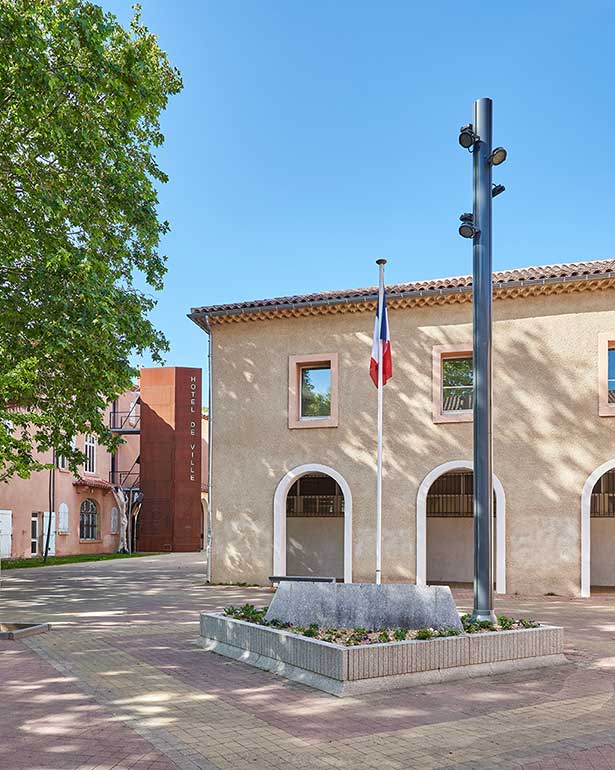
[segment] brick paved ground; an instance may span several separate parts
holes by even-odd
[[[615,770],[615,594],[598,595],[590,600],[565,601],[555,597],[538,598],[506,597],[499,602],[499,610],[565,625],[569,664],[550,669],[339,699],[206,652],[195,646],[198,612],[244,601],[267,604],[271,594],[263,589],[205,586],[200,556],[177,555],[118,562],[103,562],[5,573],[0,598],[0,619],[52,621],[53,632],[20,643],[0,642],[0,770],[246,770],[250,768],[315,768],[319,770],[484,770],[512,768],[519,770]],[[467,591],[456,591],[459,607],[467,607],[471,597]]]

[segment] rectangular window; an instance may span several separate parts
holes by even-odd
[[[56,462],[58,469],[65,471],[69,470],[68,463],[68,459],[62,455],[57,455]],[[76,447],[75,438],[71,439],[71,445],[74,450]]]
[[[96,437],[91,434],[87,434],[85,437],[84,452],[86,456],[86,460],[84,466],[84,471],[93,475],[96,471],[96,445],[97,447]]]
[[[338,353],[314,354],[300,356],[289,356],[289,428],[305,428],[338,427]]]
[[[442,411],[445,413],[471,410],[473,406],[473,364],[472,357],[464,357],[462,358],[444,358],[442,362]]]
[[[328,418],[331,414],[331,369],[329,365],[317,367],[301,367],[301,404],[300,415],[301,419],[309,419]]]
[[[599,415],[604,417],[615,416],[615,332],[605,332],[598,335],[598,397]]]
[[[433,345],[432,354],[432,410],[434,423],[459,422],[467,422],[473,420],[473,362],[471,345],[462,344]]]
[[[608,391],[608,404],[615,404],[615,348],[609,346],[608,353],[608,370],[607,374],[608,380],[607,379]]]
[[[39,547],[39,517],[38,513],[32,513],[31,520],[31,554],[34,556],[38,555]]]

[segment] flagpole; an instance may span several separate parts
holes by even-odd
[[[377,490],[376,513],[376,569],[375,580],[376,584],[381,584],[382,536],[382,465],[383,443],[383,343],[379,332],[378,353],[378,384],[377,388],[378,394],[377,421]],[[379,259],[375,262],[379,267],[378,315],[380,325],[382,320],[384,293],[384,267],[387,261],[386,259]]]

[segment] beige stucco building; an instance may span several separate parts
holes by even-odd
[[[194,309],[190,317],[211,335],[213,388],[211,408],[213,580],[265,583],[271,574],[321,574],[356,582],[375,579],[376,392],[368,372],[377,289],[370,288]],[[510,593],[589,595],[591,585],[615,585],[615,351],[615,260],[519,269],[494,275],[494,413],[495,567],[497,591]],[[468,364],[472,346],[471,279],[464,277],[387,287],[387,297],[393,354],[393,377],[384,392],[383,580],[468,582],[472,573],[471,460],[472,456],[471,369]]]

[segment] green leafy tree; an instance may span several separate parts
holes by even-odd
[[[158,253],[159,241],[169,226],[158,218],[156,184],[167,181],[153,154],[163,141],[159,120],[170,95],[180,92],[182,81],[153,36],[142,24],[138,5],[128,30],[122,27],[114,16],[83,0],[0,0],[0,479],[42,468],[36,453],[54,448],[69,460],[73,470],[84,457],[70,446],[76,433],[93,432],[110,449],[115,443],[101,416],[105,405],[130,386],[135,374],[129,357],[149,349],[157,362],[168,345],[148,318],[165,273],[165,258]]]
[[[302,416],[307,417],[320,417],[330,415],[331,409],[331,399],[330,390],[323,392],[319,390],[317,385],[314,381],[314,372],[319,370],[313,370],[305,369],[302,373],[301,393],[302,403]]]

